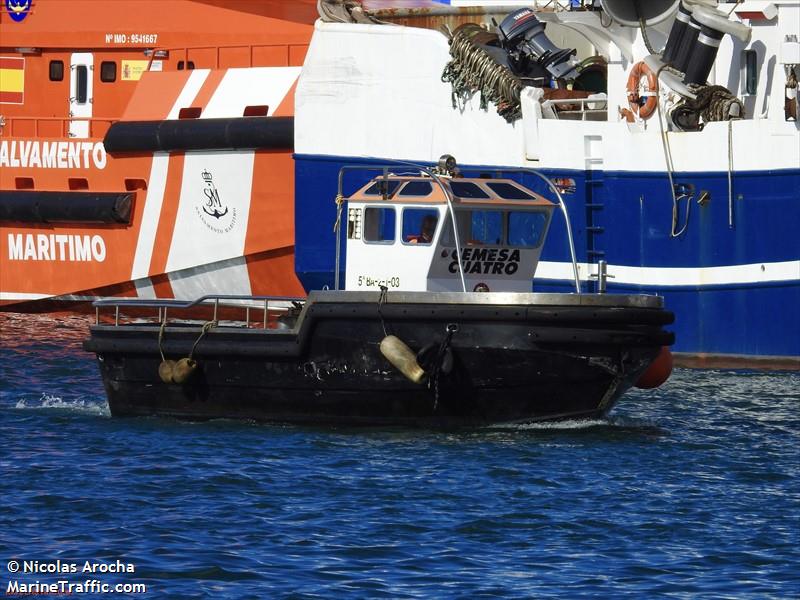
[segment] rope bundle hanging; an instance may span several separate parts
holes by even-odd
[[[442,81],[452,83],[453,108],[458,108],[459,102],[463,105],[475,93],[480,92],[480,109],[487,109],[490,101],[496,105],[498,114],[505,118],[507,122],[512,122],[521,118],[520,95],[523,86],[522,82],[503,66],[497,63],[489,53],[474,42],[477,35],[485,36],[488,34],[476,24],[466,24],[456,30],[450,40],[450,52],[452,59],[446,66],[442,75]]]

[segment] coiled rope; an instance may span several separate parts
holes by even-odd
[[[745,110],[743,102],[723,86],[716,85],[702,87],[696,91],[696,99],[687,99],[685,105],[692,110],[699,113],[705,122],[725,121],[742,118]],[[734,106],[739,106],[735,111]]]
[[[495,61],[490,54],[473,42],[472,38],[479,33],[486,34],[477,24],[466,24],[455,31],[450,40],[450,53],[453,59],[446,65],[442,75],[442,81],[451,83],[453,89],[452,96],[453,108],[462,108],[475,93],[480,92],[480,109],[487,109],[490,101],[496,105],[498,113],[509,123],[521,118],[520,94],[524,84],[506,68]]]

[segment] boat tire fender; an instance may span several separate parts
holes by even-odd
[[[646,120],[650,118],[656,111],[658,104],[658,83],[656,75],[648,66],[644,61],[639,61],[632,68],[627,81],[627,95],[630,108],[633,113],[638,115],[641,119]],[[642,78],[646,78],[647,82],[647,86],[644,94],[640,94],[639,90]]]

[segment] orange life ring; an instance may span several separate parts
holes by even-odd
[[[634,114],[638,114],[640,118],[645,120],[651,117],[655,113],[658,103],[658,95],[657,97],[658,83],[657,78],[654,72],[641,60],[634,65],[629,75],[627,83],[627,93],[630,109]],[[646,77],[646,87],[643,94],[640,94],[641,80]],[[644,97],[644,103],[641,102]]]

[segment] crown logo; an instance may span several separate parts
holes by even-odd
[[[209,172],[204,170],[201,174],[202,177],[205,182],[211,183],[213,178],[212,174]]]

